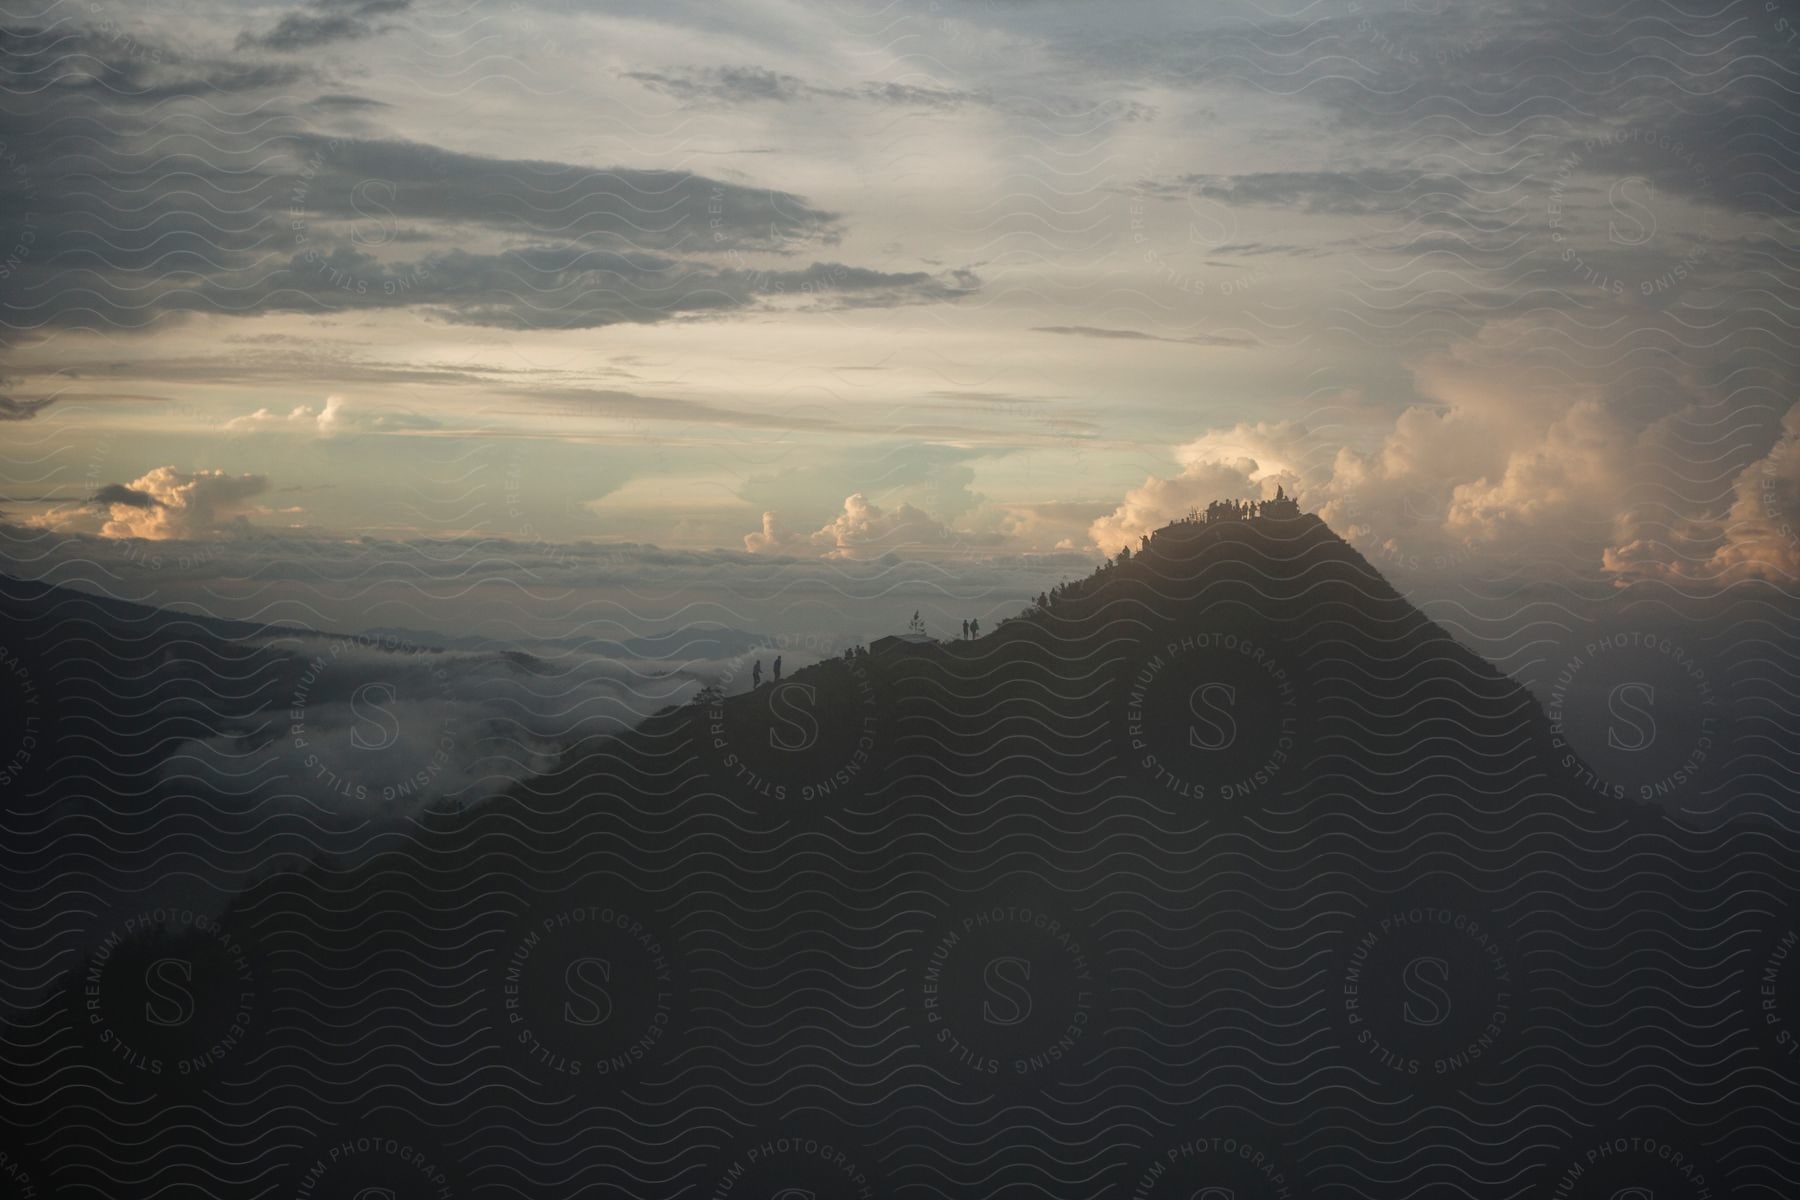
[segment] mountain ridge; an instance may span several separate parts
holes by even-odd
[[[723,1195],[755,1169],[819,1194],[991,1193],[999,1184],[1176,1195],[1225,1186],[1244,1197],[1440,1186],[1483,1197],[1550,1192],[1572,1161],[1588,1163],[1574,1196],[1689,1185],[1681,1164],[1723,1177],[1745,1036],[1687,1038],[1740,984],[1720,965],[1766,936],[1747,912],[1688,920],[1723,883],[1783,896],[1777,861],[1738,857],[1731,831],[1678,831],[1663,812],[1584,793],[1567,774],[1550,720],[1530,692],[1456,642],[1314,517],[1178,526],[977,640],[885,646],[659,710],[634,728],[583,740],[498,800],[373,832],[354,859],[326,859],[260,880],[208,929],[140,931],[67,975],[56,1002],[38,1015],[46,1071],[19,1091],[47,1153],[73,1183],[235,1180],[212,1145],[285,1144],[277,1192],[355,1182],[421,1198],[502,1181],[540,1195],[614,1186],[638,1193]],[[105,1119],[128,1125],[155,1098],[203,1132],[147,1164],[126,1153],[85,1162],[53,1117],[70,1082],[106,1078],[123,1091]],[[186,963],[212,1033],[159,1031],[145,974],[170,957]],[[1682,1145],[1684,1159],[1628,1152],[1595,1165],[1587,1151],[1626,1134]],[[1393,1141],[1408,1113],[1429,1137]],[[547,1172],[530,1148],[567,1146]]]

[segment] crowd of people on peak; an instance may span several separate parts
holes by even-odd
[[[1191,509],[1182,523],[1210,524],[1223,521],[1240,521],[1263,517],[1297,517],[1301,514],[1296,501],[1286,495],[1284,489],[1279,486],[1275,498],[1260,500],[1218,500],[1211,502],[1203,513],[1197,509]]]

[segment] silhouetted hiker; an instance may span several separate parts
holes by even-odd
[[[760,687],[762,672],[762,666],[759,658],[754,662],[752,675],[753,683],[753,690]]]
[[[782,666],[782,661],[781,656],[777,655],[774,660],[772,666],[773,682],[779,682],[781,678]]]
[[[978,619],[972,619],[969,623],[969,630],[972,637],[979,637],[979,623]]]
[[[970,622],[966,619],[962,621],[962,635],[966,641],[970,635]]]

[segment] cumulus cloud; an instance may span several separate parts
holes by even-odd
[[[1537,533],[1579,513],[1609,513],[1615,503],[1620,475],[1626,464],[1619,458],[1618,447],[1630,443],[1630,431],[1596,399],[1571,404],[1568,412],[1550,423],[1538,437],[1513,449],[1495,475],[1456,485],[1445,519],[1450,530],[1490,543],[1515,530]]]
[[[1652,451],[1646,439],[1651,422],[1629,419],[1602,389],[1563,379],[1554,390],[1532,387],[1518,375],[1511,343],[1492,328],[1489,333],[1423,359],[1414,369],[1415,387],[1428,402],[1406,407],[1360,444],[1342,444],[1345,430],[1337,420],[1322,420],[1316,429],[1297,421],[1245,423],[1208,433],[1177,449],[1178,475],[1149,478],[1089,532],[1096,544],[1109,553],[1214,498],[1270,495],[1279,484],[1351,542],[1385,563],[1450,559],[1475,547],[1497,556],[1526,554],[1556,537],[1593,563],[1613,533],[1619,497],[1632,472]]]
[[[699,686],[695,672],[668,670],[646,673],[635,664],[569,652],[552,661],[515,653],[439,651],[401,644],[390,638],[331,639],[303,637],[278,704],[279,720],[186,743],[163,765],[164,775],[210,782],[223,794],[305,800],[312,809],[349,817],[399,817],[441,802],[469,804],[495,796],[517,782],[555,767],[562,747],[578,739],[619,731]]]
[[[1613,394],[1602,384],[1561,373],[1551,382],[1520,372],[1514,327],[1496,322],[1476,337],[1425,359],[1414,370],[1415,388],[1431,402],[1404,409],[1372,449],[1340,448],[1324,473],[1309,469],[1301,495],[1323,518],[1366,550],[1447,561],[1474,552],[1493,558],[1540,559],[1552,550],[1570,566],[1594,567],[1616,530],[1631,481],[1659,460],[1657,420],[1642,412],[1643,396]]]
[[[1271,423],[1211,432],[1176,449],[1181,471],[1172,477],[1148,476],[1141,485],[1129,491],[1114,511],[1091,522],[1087,537],[1108,555],[1126,546],[1136,546],[1142,537],[1197,508],[1202,509],[1214,499],[1273,496],[1278,486],[1293,487],[1298,479],[1285,457],[1302,444],[1306,430],[1292,423]]]
[[[1035,503],[1002,505],[998,517],[998,529],[1010,543],[1026,551],[1071,550],[1090,541],[1089,532],[1093,525],[1113,512],[1115,506],[1106,503],[1075,501],[1055,501]]]
[[[93,534],[107,539],[190,540],[247,533],[252,529],[247,517],[267,511],[249,502],[269,490],[268,478],[257,474],[231,474],[219,469],[184,472],[173,466],[159,467],[130,482],[102,485],[85,503],[61,505],[29,520],[27,526],[70,534]]]
[[[884,508],[859,492],[845,498],[841,512],[822,527],[809,535],[789,531],[775,511],[764,511],[760,530],[744,535],[744,549],[751,555],[787,555],[812,547],[821,558],[835,560],[875,559],[890,554],[908,555],[934,552],[956,547],[996,547],[1008,541],[1004,533],[959,531],[908,501]]]
[[[765,511],[762,515],[762,526],[760,531],[746,534],[743,539],[746,553],[767,555],[788,553],[803,544],[804,540],[801,536],[783,528],[777,514],[773,511]]]
[[[845,499],[842,513],[809,537],[812,544],[823,548],[825,558],[874,558],[884,554],[946,548],[965,541],[958,533],[915,506],[904,502],[893,508],[885,510],[858,492]]]
[[[1695,540],[1712,543],[1711,553],[1691,557],[1663,541],[1640,538],[1606,550],[1605,565],[1623,581],[1648,578],[1726,583],[1754,577],[1789,582],[1800,578],[1800,404],[1787,410],[1777,440],[1765,455],[1742,470],[1733,481],[1731,505],[1722,520],[1685,531]]]
[[[1296,423],[1244,425],[1205,436],[1179,449],[1183,470],[1173,477],[1149,477],[1112,515],[1096,522],[1090,532],[1095,543],[1109,552],[1216,498],[1269,496],[1281,485],[1346,539],[1384,563],[1452,560],[1476,546],[1494,555],[1516,554],[1546,540],[1548,531],[1584,535],[1595,555],[1611,528],[1618,482],[1632,442],[1604,409],[1592,402],[1576,405],[1537,434],[1510,442],[1465,411],[1415,407],[1404,412],[1374,449],[1332,448],[1326,439]]]
[[[1151,476],[1088,531],[1093,542],[1109,553],[1216,497],[1268,495],[1279,484],[1383,568],[1462,569],[1479,560],[1501,569],[1531,563],[1542,569],[1619,577],[1725,578],[1781,575],[1793,566],[1793,543],[1784,532],[1797,500],[1789,494],[1796,471],[1792,415],[1765,458],[1747,466],[1721,458],[1725,403],[1703,369],[1677,366],[1647,379],[1520,368],[1519,340],[1539,330],[1527,323],[1494,322],[1478,335],[1421,359],[1413,368],[1414,388],[1422,400],[1386,417],[1366,397],[1339,392],[1315,410],[1315,421],[1250,422],[1210,432],[1178,448],[1176,474]],[[1733,478],[1729,513],[1721,512],[1718,498]]]
[[[288,431],[312,433],[324,436],[361,432],[394,432],[439,428],[439,422],[420,414],[399,410],[372,408],[357,404],[343,395],[330,395],[322,407],[301,404],[284,414],[263,407],[250,414],[227,421],[223,427],[231,432]]]

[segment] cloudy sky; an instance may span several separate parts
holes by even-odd
[[[361,542],[498,539],[533,550],[589,543],[869,573],[870,559],[999,564],[1027,593],[1214,497],[1291,490],[1392,573],[1562,571],[1607,585],[1659,580],[1691,589],[1800,571],[1800,409],[1794,409],[1800,24],[1783,5],[1427,0],[1094,4],[1045,0],[751,1],[359,0],[162,4],[7,4],[0,141],[0,486],[14,570],[50,557],[142,561],[152,540],[185,543],[189,564],[318,557]]]

